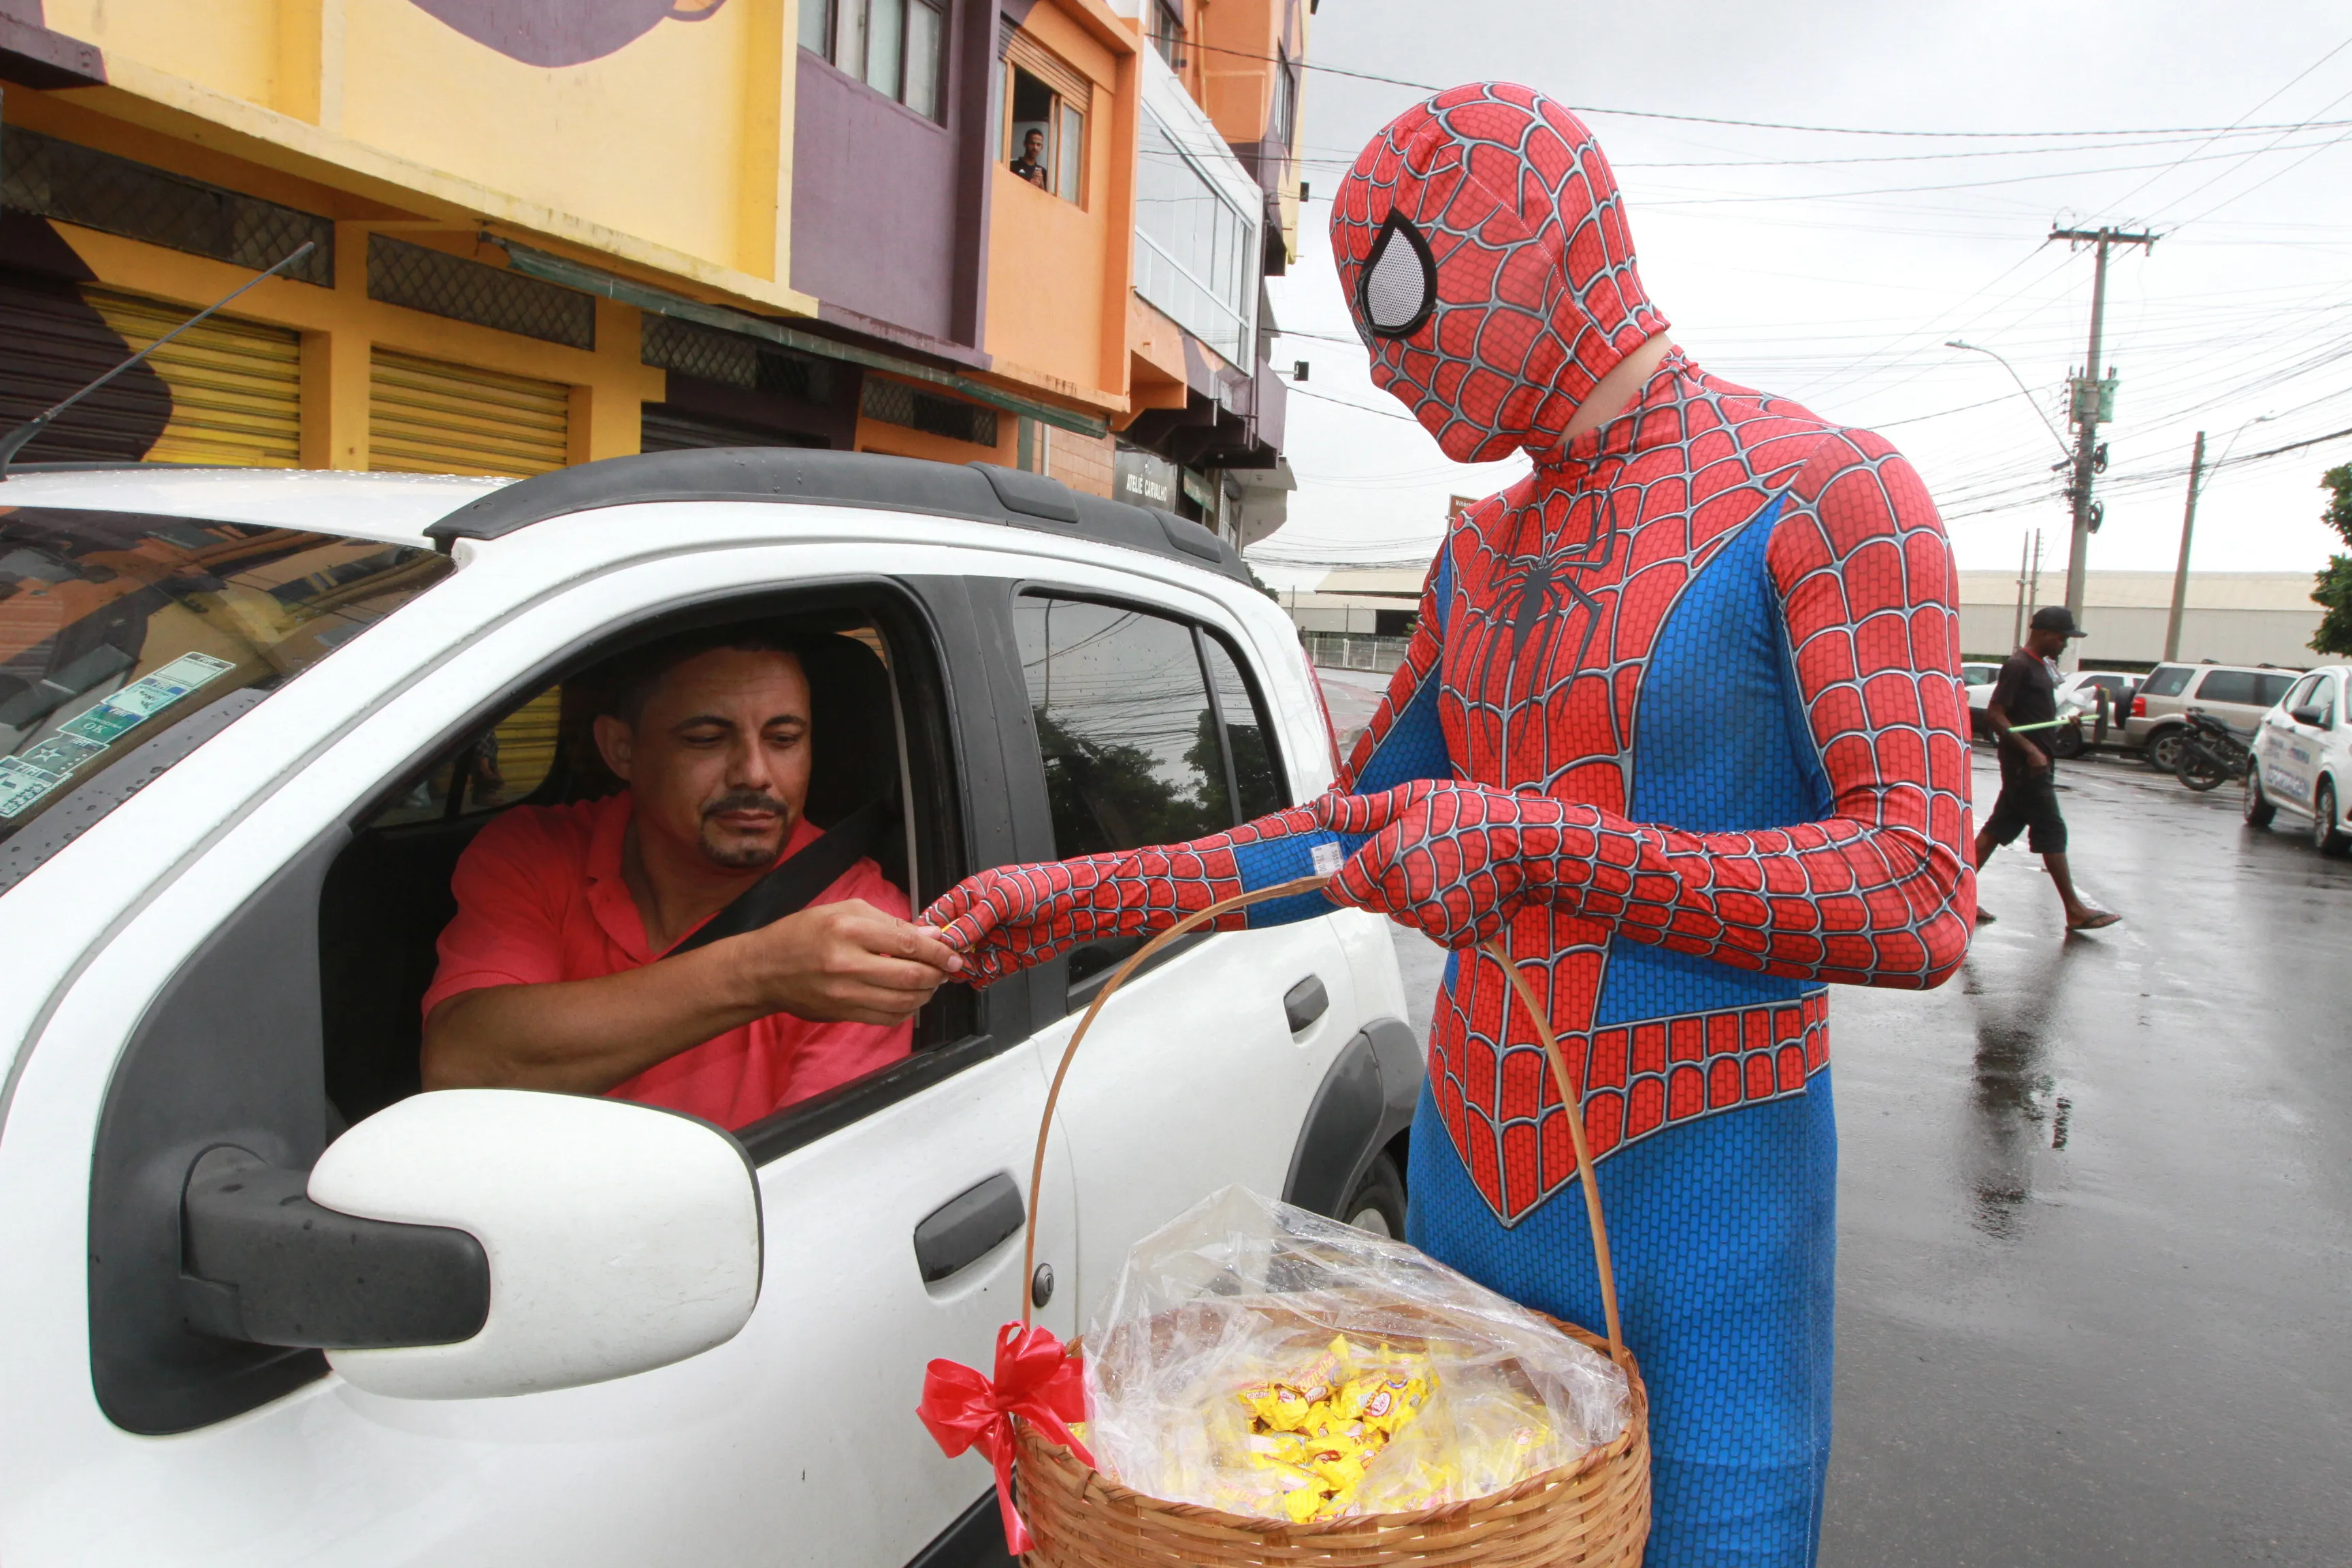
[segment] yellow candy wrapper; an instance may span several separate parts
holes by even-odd
[[[1363,1514],[1418,1511],[1490,1494],[1617,1437],[1625,1421],[1626,1384],[1617,1367],[1539,1319],[1402,1245],[1234,1188],[1215,1195],[1135,1247],[1116,1285],[1086,1327],[1088,1445],[1107,1476],[1153,1497],[1300,1525]]]

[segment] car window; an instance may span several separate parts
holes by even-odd
[[[2314,689],[2305,700],[2321,710],[2319,728],[2333,729],[2337,710],[2336,681],[2332,677],[2322,675],[2315,678]]]
[[[385,826],[492,812],[522,801],[538,789],[553,767],[557,745],[563,689],[558,685],[534,696],[452,756],[441,760],[431,772],[372,820],[370,826]]]
[[[1028,595],[1017,602],[1015,618],[1024,677],[1043,752],[1056,855],[1064,858],[1195,838],[1235,823],[1223,753],[1198,646],[1190,625],[1127,608],[1064,598]]]
[[[29,507],[0,510],[0,889],[13,883],[91,824],[202,737],[447,574],[452,563],[433,551],[303,531],[129,513]],[[118,768],[130,756],[142,756],[142,766]]]
[[[1205,634],[1202,640],[1223,727],[1237,788],[1237,816],[1244,822],[1267,815],[1288,804],[1268,722],[1237,659],[1218,637]]]
[[[1962,666],[1962,679],[1966,684],[1974,685],[1990,682],[1998,679],[1999,666],[1988,664],[1970,664]]]
[[[1024,673],[1042,752],[1056,855],[1065,858],[1196,838],[1276,808],[1286,799],[1273,731],[1239,659],[1217,637],[1181,620],[1124,606],[1034,593],[1016,599],[1014,619]],[[1073,986],[1116,965],[1140,943],[1136,939],[1082,945],[1069,954],[1067,975]]]
[[[2193,671],[2188,667],[2166,666],[2154,670],[2141,689],[2141,695],[2162,698],[2178,696],[2184,690]]]
[[[2324,678],[2318,675],[2311,675],[2298,682],[2285,700],[2284,706],[2289,710],[2313,702]]]
[[[2283,694],[2291,677],[2269,677],[2248,671],[2213,669],[2206,672],[2195,693],[2196,700],[2201,702],[2221,702],[2268,707]]]

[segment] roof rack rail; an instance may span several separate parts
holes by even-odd
[[[561,516],[616,506],[678,500],[738,500],[867,507],[990,522],[1119,546],[1196,565],[1246,583],[1250,578],[1236,549],[1204,527],[1168,512],[1082,494],[1046,476],[981,462],[960,465],[871,454],[792,447],[703,448],[614,458],[554,470],[510,485],[450,512],[425,531],[445,552],[458,540],[491,541]]]

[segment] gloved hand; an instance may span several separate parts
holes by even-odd
[[[1518,910],[1531,903],[1600,903],[1615,913],[1632,889],[1640,845],[1634,833],[1594,806],[1462,783],[1419,781],[1376,795],[1333,797],[1324,815],[1332,829],[1345,835],[1370,834],[1336,875],[1327,895],[1334,901],[1385,914],[1453,949],[1496,936]]]
[[[1336,868],[1341,853],[1322,826],[1335,797],[1328,796],[1200,840],[1066,860],[1001,867],[967,878],[926,909],[918,921],[939,929],[946,944],[967,956],[965,978],[982,985],[1089,942],[1155,933],[1220,900],[1319,869]],[[1211,929],[1241,929],[1258,910],[1244,909],[1218,918]]]

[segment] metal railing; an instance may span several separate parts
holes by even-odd
[[[1390,637],[1305,631],[1299,634],[1311,663],[1318,666],[1382,673],[1392,672],[1403,664],[1410,637],[1399,636]]]

